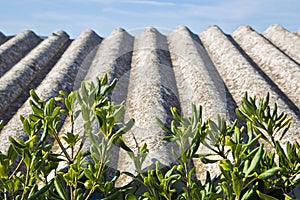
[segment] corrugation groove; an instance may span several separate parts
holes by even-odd
[[[0,78],[0,112],[3,112],[7,106],[9,106],[24,90],[28,90],[28,86],[35,78],[47,65],[55,55],[68,39],[68,35],[64,32],[58,31],[42,42],[23,59]]]
[[[0,77],[6,72],[14,65],[20,60],[35,47],[43,40],[34,33],[34,32],[27,30],[17,35],[0,46]]]
[[[47,100],[52,97],[58,94],[58,90],[62,90],[68,93],[74,89],[73,86],[79,67],[83,67],[85,59],[90,52],[101,42],[101,38],[94,32],[90,30],[86,30],[77,39],[73,41],[66,51],[60,59],[48,74],[40,85],[37,87],[36,92],[42,99]],[[13,117],[5,126],[1,132],[0,139],[4,145],[0,146],[0,151],[6,152],[9,144],[8,136],[17,137],[27,139],[22,131],[22,125],[19,119],[20,115],[28,116],[28,114],[32,112],[29,103],[28,99]]]
[[[240,46],[250,57],[274,82],[294,103],[300,109],[300,98],[299,100],[300,92],[300,84],[299,80],[300,74],[300,69],[299,65],[290,59],[284,54],[264,38],[248,26],[240,26],[232,35],[233,38]]]
[[[262,35],[275,45],[286,54],[299,64],[300,62],[300,56],[299,51],[300,53],[300,36],[294,33],[289,32],[288,30],[277,24],[269,26],[265,31],[264,31]]]
[[[268,82],[261,76],[251,64],[239,51],[235,46],[221,30],[217,26],[212,26],[200,34],[200,38],[203,44],[207,50],[211,58],[218,70],[233,97],[236,102],[240,102],[241,98],[246,90],[250,96],[265,96],[268,91],[270,94],[270,100],[271,104],[277,102],[279,110],[286,113],[292,114],[294,117],[294,121],[291,127],[291,133],[295,133],[287,136],[285,139],[298,138],[300,133],[300,125],[295,112],[289,108],[287,104]]]

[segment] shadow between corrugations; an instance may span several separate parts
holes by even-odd
[[[125,53],[118,57],[114,62],[113,67],[112,65],[113,70],[111,74],[110,80],[108,80],[108,83],[112,82],[115,78],[119,80],[116,86],[114,91],[108,94],[108,98],[114,102],[115,104],[119,104],[126,100],[127,98],[129,83],[130,77],[131,61],[133,52],[132,50],[130,51]],[[112,179],[118,167],[118,166],[120,147],[116,145],[112,148],[111,153],[112,157],[110,165],[107,172],[107,178]],[[116,132],[119,128],[120,127],[116,126],[113,128],[113,132]],[[123,91],[121,92],[117,92],[116,94],[115,90],[119,91],[118,90],[118,89]],[[125,123],[124,118],[120,120]]]
[[[237,43],[230,35],[227,35],[228,38],[232,43],[246,59],[253,67],[266,81],[271,87],[274,92],[279,96],[294,113],[297,118],[297,120],[300,120],[300,110],[294,102],[284,93],[270,77],[254,62],[251,58]]]
[[[259,35],[271,44],[278,50],[287,57],[294,62],[300,67],[300,63],[298,62],[285,52],[276,45],[262,34]]]
[[[200,38],[192,33],[192,35],[195,35],[192,38],[202,46],[205,51],[205,53],[204,54],[200,53],[201,56],[203,60],[207,61],[205,66],[206,66],[208,72],[210,77],[214,77],[213,81],[219,91],[218,90],[219,94],[222,94],[223,93],[222,89],[224,88],[225,92],[224,90],[226,100],[227,116],[223,116],[230,119],[226,121],[232,122],[237,118],[235,110],[237,108],[237,104],[229,90],[227,86],[224,82],[216,67],[215,66],[208,53],[201,41]],[[215,115],[219,114],[221,113],[215,113]]]

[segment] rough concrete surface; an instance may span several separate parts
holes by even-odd
[[[203,115],[205,119],[211,118],[215,120],[216,114],[220,114],[230,123],[235,117],[235,109],[246,91],[252,96],[265,96],[269,91],[271,103],[277,102],[279,110],[293,116],[293,123],[289,133],[282,142],[295,140],[299,142],[300,126],[300,31],[293,33],[279,25],[271,25],[261,35],[248,26],[241,26],[231,34],[225,34],[218,26],[212,26],[200,33],[193,33],[186,27],[180,26],[167,35],[162,34],[154,28],[148,28],[136,36],[131,35],[122,29],[116,29],[107,38],[102,38],[91,30],[85,31],[79,36],[73,40],[63,31],[57,31],[45,38],[41,38],[31,31],[25,31],[13,37],[9,37],[0,32],[0,109],[2,114],[9,111],[9,115],[0,114],[5,120],[5,125],[0,134],[1,145],[0,150],[5,153],[9,145],[8,136],[25,138],[19,116],[23,115],[27,116],[31,111],[28,98],[28,92],[32,88],[45,100],[57,95],[60,89],[67,93],[79,87],[82,81],[92,81],[107,72],[110,83],[115,77],[119,79],[116,89],[110,94],[110,98],[117,103],[125,101],[126,110],[123,122],[135,117],[136,123],[132,130],[124,136],[125,142],[135,150],[145,142],[148,146],[150,152],[143,167],[148,167],[157,160],[161,161],[165,166],[173,163],[171,152],[172,145],[160,140],[166,134],[153,122],[156,116],[166,123],[170,123],[171,115],[169,108],[175,106],[185,116],[191,114],[191,103],[203,105]],[[112,167],[133,172],[134,168],[126,153],[116,148]],[[206,170],[214,171],[216,165],[203,166],[201,162],[195,160],[194,164],[197,168],[197,175],[202,181]],[[82,119],[77,118],[75,130],[82,134]],[[70,130],[70,121],[64,121],[60,133]],[[128,183],[130,179],[125,178],[120,181],[120,186]],[[84,148],[89,149],[89,141],[86,141]],[[199,152],[208,150],[200,146]]]

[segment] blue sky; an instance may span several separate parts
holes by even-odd
[[[199,33],[204,30],[210,25],[218,25],[225,33],[231,33],[239,26],[245,24],[249,25],[259,32],[262,32],[271,24],[277,23],[294,32],[300,29],[300,0],[184,0],[181,1],[177,0],[103,0],[5,0],[1,2],[0,13],[0,31],[7,35],[15,34],[29,28],[38,34],[46,36],[58,29],[64,29],[72,38],[77,37],[80,33],[86,29],[92,29],[105,38],[115,28],[121,27],[133,34],[146,27],[152,26],[158,28],[162,32],[167,34],[169,30],[173,30],[180,25],[184,25],[188,27],[195,33]]]

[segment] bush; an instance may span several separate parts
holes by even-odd
[[[209,119],[204,121],[202,117],[202,107],[192,105],[192,115],[188,117],[182,117],[176,108],[170,108],[173,116],[171,124],[166,125],[159,119],[155,119],[162,129],[167,133],[163,140],[176,143],[177,148],[172,150],[177,162],[168,169],[161,169],[159,161],[144,174],[142,165],[148,153],[147,145],[143,144],[136,153],[126,145],[122,136],[131,129],[134,124],[134,118],[123,124],[124,103],[116,104],[109,99],[108,95],[113,89],[116,84],[116,80],[109,84],[106,75],[97,80],[97,83],[83,83],[80,89],[72,92],[68,95],[61,91],[59,95],[46,101],[41,100],[34,91],[30,91],[32,112],[28,117],[20,117],[23,124],[23,132],[29,137],[26,141],[10,137],[11,145],[6,153],[0,153],[0,199],[7,199],[126,199],[130,200],[139,199],[276,199],[289,199],[296,198],[294,188],[300,184],[299,174],[300,170],[300,148],[297,140],[293,143],[287,142],[284,147],[279,141],[286,134],[291,123],[292,118],[283,113],[279,114],[275,103],[273,110],[269,105],[269,95],[261,99],[248,97],[246,93],[242,100],[241,107],[236,109],[236,113],[239,118],[229,125],[222,117],[218,116],[216,122]],[[110,171],[111,153],[114,144],[126,151],[134,163],[138,176],[129,173],[115,170],[113,175],[109,176]],[[219,167],[219,173],[213,179],[208,171],[204,184],[196,178],[193,159],[199,159],[205,164],[217,163]],[[121,173],[133,178],[135,182],[118,189],[115,184]],[[71,121],[71,128],[61,136],[57,135],[63,117]],[[79,133],[75,132],[75,120],[81,118],[83,131]],[[206,146],[213,153],[205,154],[198,154],[199,145]],[[59,145],[59,152],[52,153],[53,139]],[[91,144],[89,151],[84,151],[83,146],[88,140]],[[135,187],[140,184],[144,189],[137,193]],[[59,166],[66,166],[60,170]],[[237,124],[246,124],[241,127]]]

